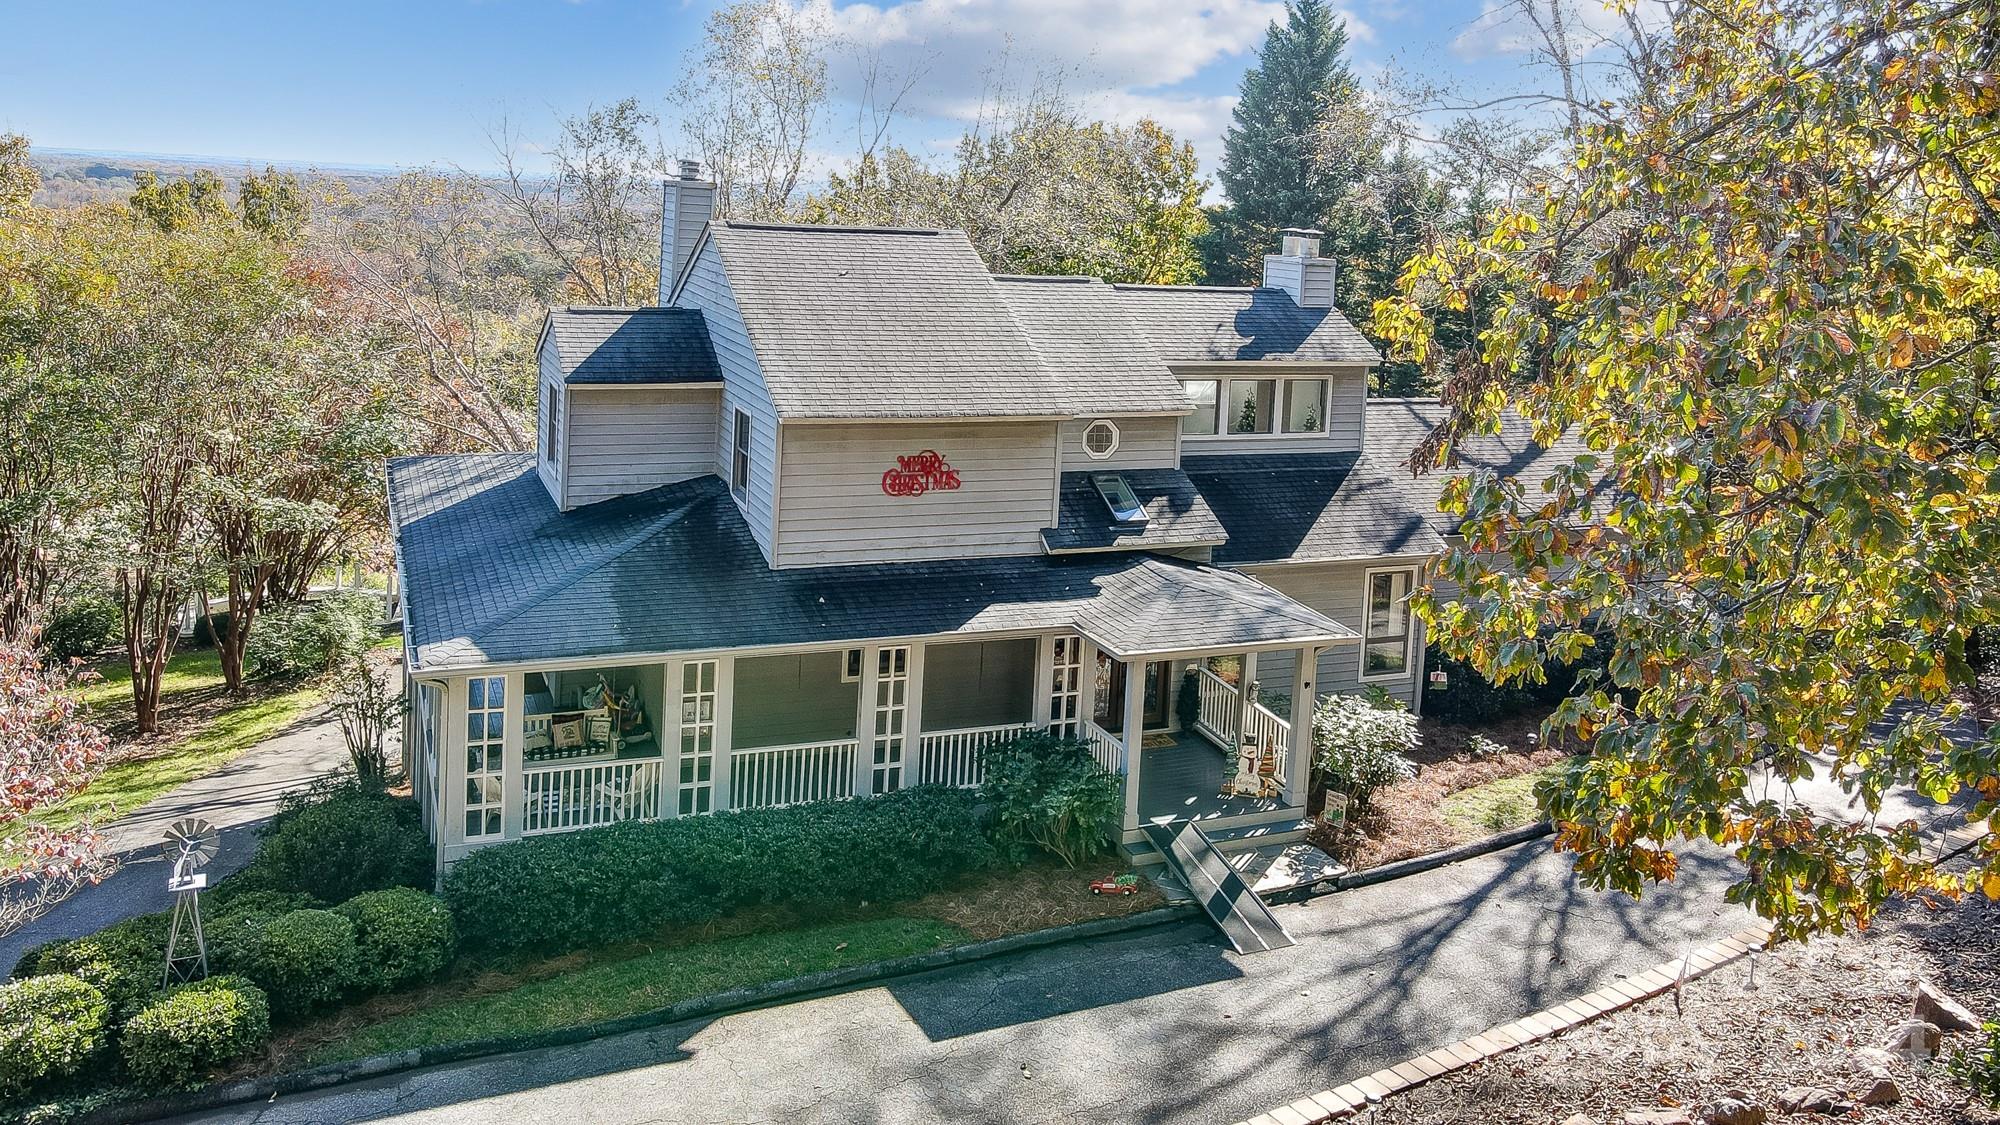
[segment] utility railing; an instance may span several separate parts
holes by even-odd
[[[524,794],[522,835],[529,835],[582,829],[633,819],[653,819],[661,816],[661,763],[659,758],[582,764],[562,764],[526,767],[521,774]]]
[[[984,781],[984,753],[989,747],[1013,738],[1029,728],[1031,724],[1014,723],[925,733],[920,736],[917,783],[940,784],[961,788],[976,787]]]
[[[813,801],[845,798],[853,796],[859,741],[850,738],[785,746],[739,750],[731,753],[729,778],[730,808],[776,807]]]

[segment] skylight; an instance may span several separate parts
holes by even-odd
[[[1115,473],[1093,473],[1090,479],[1111,512],[1114,520],[1120,523],[1144,525],[1149,521],[1146,513],[1129,484],[1122,475]]]

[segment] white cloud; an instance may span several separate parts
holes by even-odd
[[[1542,47],[1541,35],[1516,4],[1488,2],[1477,18],[1452,40],[1452,52],[1465,60],[1475,60],[1527,53]],[[1594,0],[1561,0],[1572,50],[1580,57],[1586,57],[1628,36],[1625,20],[1610,4]],[[1634,7],[1634,19],[1649,30],[1663,25],[1669,16],[1663,0],[1639,0]],[[1533,0],[1544,23],[1548,23],[1548,0]]]
[[[836,93],[850,99],[861,96],[864,60],[873,59],[885,75],[922,75],[898,114],[964,123],[978,115],[983,100],[995,87],[1022,86],[1041,76],[1055,77],[1088,110],[1127,125],[1149,115],[1195,145],[1210,168],[1235,99],[1233,75],[1228,95],[1177,88],[1220,60],[1252,57],[1271,22],[1284,20],[1282,0],[904,0],[898,3],[863,3],[832,9],[826,0],[812,0],[818,15],[848,47],[836,53],[832,76]],[[1362,21],[1344,12],[1351,41],[1371,42],[1375,33]]]

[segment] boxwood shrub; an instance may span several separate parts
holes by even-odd
[[[168,916],[165,912],[127,919],[88,936],[54,940],[30,950],[17,961],[13,976],[22,978],[54,973],[74,974],[100,991],[115,1017],[125,1017],[158,995],[162,985]]]
[[[935,787],[919,787],[868,800],[828,802],[627,824],[482,848],[458,863],[445,879],[444,896],[466,945],[491,948],[569,949],[640,937],[669,925],[699,922],[752,906],[777,905],[814,909],[917,897],[995,862],[976,794]]]
[[[386,991],[425,980],[440,972],[456,952],[457,936],[451,913],[440,898],[411,888],[394,888],[360,894],[335,909],[353,923],[360,959],[357,986],[370,991]]]
[[[75,975],[57,973],[16,980],[0,987],[0,1095],[17,1096],[43,1082],[73,1076],[104,1043],[108,1006],[102,992]]]
[[[272,1013],[281,1018],[296,1018],[340,999],[357,980],[360,962],[353,923],[345,916],[328,910],[306,909],[275,916],[252,913],[236,916],[217,926],[211,941],[211,960],[227,971],[247,977],[266,992]]]
[[[330,792],[323,800],[287,811],[267,827],[253,861],[218,887],[218,898],[226,904],[251,890],[308,896],[320,903],[339,903],[363,892],[397,886],[428,887],[432,884],[433,848],[422,830],[420,810],[414,801],[351,787]]]
[[[223,975],[176,988],[132,1017],[122,1029],[120,1045],[127,1072],[139,1083],[151,1089],[183,1089],[198,1087],[212,1071],[246,1055],[268,1038],[271,1020],[265,992],[242,976]]]

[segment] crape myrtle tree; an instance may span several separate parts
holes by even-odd
[[[1776,921],[1784,935],[1864,925],[1892,894],[2000,893],[2000,844],[1988,836],[1965,868],[1938,866],[1915,825],[1876,815],[1890,789],[1908,785],[1932,801],[1969,800],[1972,822],[1990,821],[2000,796],[2000,753],[1992,736],[1952,738],[1946,729],[1982,697],[1966,648],[2000,613],[2000,356],[2000,7],[1931,0],[1716,0],[1672,7],[1630,98],[1580,127],[1575,163],[1506,208],[1480,238],[1462,238],[1412,262],[1375,318],[1400,354],[1438,369],[1451,412],[1413,467],[1449,465],[1454,445],[1516,410],[1544,443],[1567,431],[1588,448],[1536,490],[1480,473],[1452,481],[1444,504],[1464,519],[1465,541],[1442,564],[1462,599],[1415,598],[1441,644],[1493,680],[1535,679],[1544,663],[1604,651],[1608,679],[1579,687],[1546,726],[1590,740],[1592,751],[1539,794],[1586,883],[1632,892],[1676,874],[1676,843],[1700,837],[1732,849],[1743,870],[1730,895]],[[1788,782],[1831,776],[1867,815],[1850,824],[1786,800]],[[1447,354],[1435,344],[1436,316],[1462,310],[1474,292],[1493,304],[1476,346]]]
[[[0,835],[11,858],[0,866],[0,935],[12,932],[87,879],[99,878],[105,867],[95,834],[86,825],[64,829],[22,825],[23,818],[78,791],[97,770],[109,748],[104,734],[85,720],[65,670],[44,667],[27,645],[0,642],[0,753]]]

